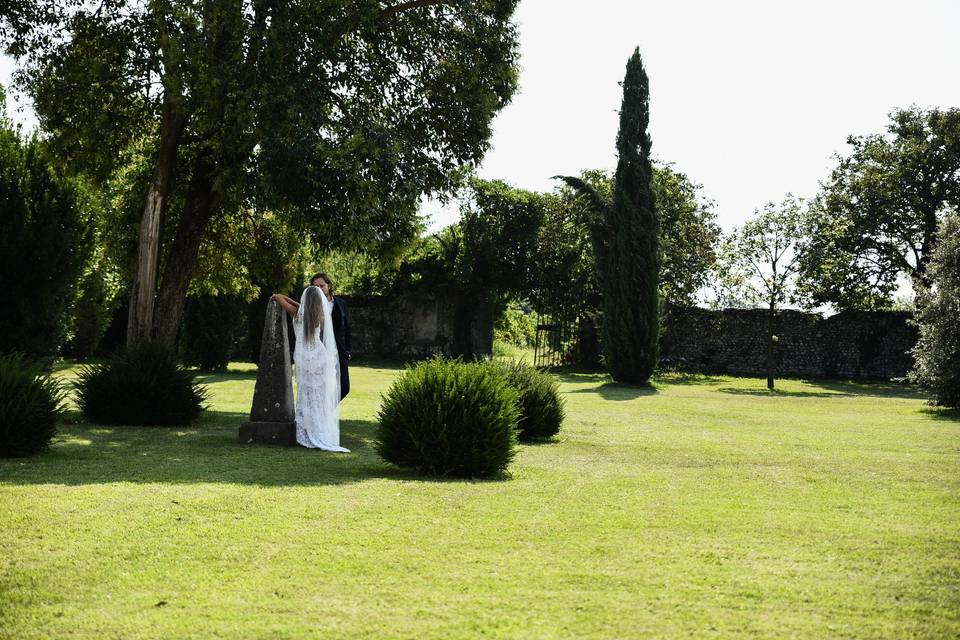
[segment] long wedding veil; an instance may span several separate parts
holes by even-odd
[[[338,353],[332,320],[333,304],[318,287],[309,286],[305,289],[301,297],[300,306],[297,313],[297,320],[301,323],[303,339],[306,343],[306,328],[303,324],[308,292],[315,288],[323,306],[323,318],[322,337],[319,331],[314,334],[311,343],[302,345],[296,344],[299,353],[295,354],[299,370],[301,361],[310,359],[309,371],[321,371],[324,402],[323,413],[332,420],[334,425],[338,424],[340,395],[340,377]]]

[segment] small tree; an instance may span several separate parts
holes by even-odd
[[[798,267],[797,247],[802,237],[803,223],[802,202],[789,194],[780,204],[768,203],[761,211],[754,211],[754,217],[732,233],[722,244],[720,260],[720,276],[728,291],[736,292],[738,298],[766,305],[768,309],[767,370],[767,388],[774,389],[776,333],[775,322],[778,306],[794,300]]]
[[[960,213],[956,209],[946,215],[940,224],[937,236],[937,247],[928,266],[928,273],[933,288],[919,292],[917,318],[920,334],[918,342],[913,352],[917,364],[910,378],[932,392],[932,404],[956,408],[960,406],[960,299]]]

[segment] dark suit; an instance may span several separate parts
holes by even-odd
[[[334,297],[333,301],[332,318],[333,329],[338,352],[340,373],[341,395],[341,401],[349,392],[350,387],[349,376],[349,363],[351,344],[351,338],[347,305],[342,298]]]

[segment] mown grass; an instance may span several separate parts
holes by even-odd
[[[49,453],[29,460],[0,460],[0,638],[454,638],[487,637],[548,638],[672,637],[939,638],[960,637],[960,418],[928,407],[914,390],[893,385],[784,381],[770,394],[761,380],[697,376],[660,378],[647,389],[625,387],[593,374],[560,373],[569,414],[564,429],[554,442],[522,447],[506,479],[480,482],[425,479],[384,466],[370,447],[378,399],[399,369],[372,365],[352,368],[352,391],[343,408],[343,443],[354,451],[344,455],[238,443],[237,428],[249,409],[255,375],[250,366],[234,365],[228,373],[204,376],[211,391],[211,410],[191,428],[104,427],[85,423],[73,412]]]

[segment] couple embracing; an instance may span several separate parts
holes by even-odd
[[[339,444],[339,404],[349,391],[348,361],[350,356],[350,333],[346,301],[333,296],[333,283],[325,273],[317,273],[311,278],[309,286],[304,290],[299,303],[281,293],[272,296],[293,319],[295,338],[294,360],[296,368],[297,393],[295,415],[297,443],[305,447],[340,452],[350,452]]]

